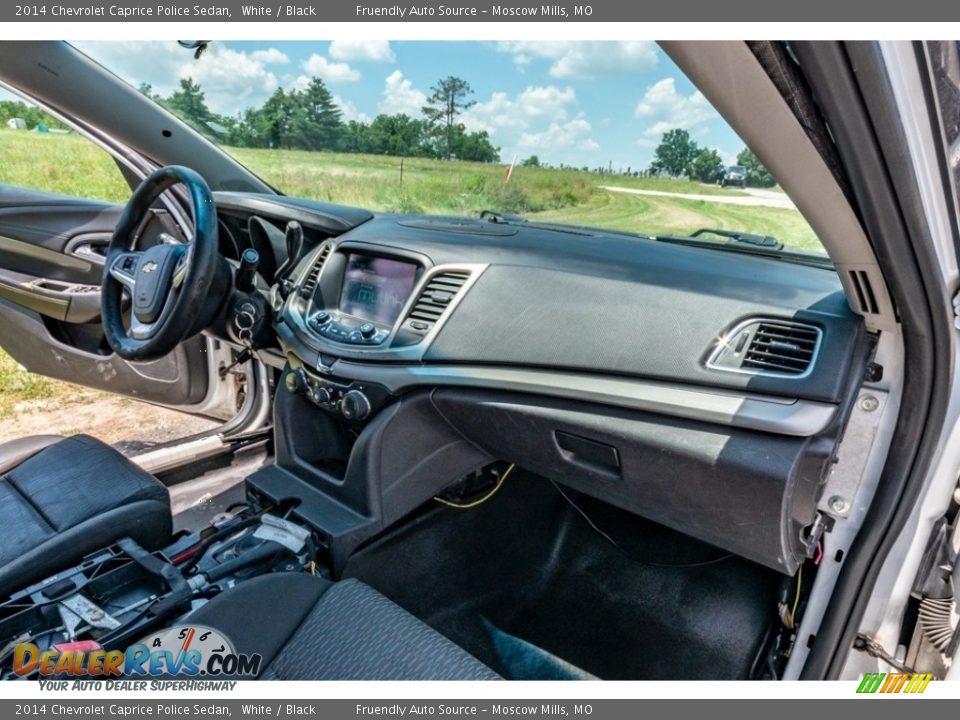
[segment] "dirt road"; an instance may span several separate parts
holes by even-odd
[[[795,209],[795,206],[786,194],[777,191],[751,188],[746,188],[739,191],[743,195],[726,195],[692,194],[601,185],[600,188],[612,192],[648,196],[667,197],[742,206],[767,207]]]
[[[69,403],[37,401],[23,404],[16,413],[0,419],[0,442],[37,434],[70,435],[80,433],[92,435],[129,455],[135,455],[158,445],[218,427],[219,422],[104,393],[90,392]]]

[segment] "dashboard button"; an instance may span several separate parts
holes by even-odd
[[[427,330],[429,328],[429,324],[424,322],[418,321],[410,321],[410,327],[416,330],[423,331]]]
[[[376,334],[376,327],[374,324],[367,322],[359,326],[358,330],[361,336],[365,339],[369,339]]]
[[[286,388],[292,393],[305,393],[308,387],[306,374],[300,369],[296,370],[291,370],[286,374],[285,381]]]

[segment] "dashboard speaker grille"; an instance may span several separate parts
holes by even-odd
[[[443,271],[433,276],[422,290],[408,316],[406,320],[426,323],[432,327],[440,318],[448,306],[470,277],[470,273],[466,271]]]
[[[330,253],[330,243],[324,245],[303,281],[301,292],[302,297],[311,297],[315,291],[322,268]]]

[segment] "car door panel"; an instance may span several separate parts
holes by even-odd
[[[123,206],[0,185],[0,347],[30,371],[57,379],[167,405],[186,407],[200,404],[207,395],[209,380],[207,342],[201,335],[190,339],[160,360],[133,364],[116,356],[106,342],[100,323],[100,282],[103,269],[103,255]],[[166,229],[160,220],[154,220],[142,235],[148,238]]]

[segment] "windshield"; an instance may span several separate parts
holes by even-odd
[[[202,133],[286,195],[402,213],[475,215],[483,210],[519,214],[530,221],[582,225],[650,235],[690,235],[703,228],[777,238],[787,250],[824,253],[817,237],[760,161],[654,42],[214,42],[198,58],[175,42],[76,42],[76,46]],[[722,169],[745,176],[731,185]]]

